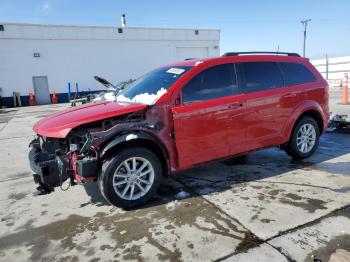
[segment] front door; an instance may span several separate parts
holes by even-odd
[[[180,169],[189,167],[196,164],[224,157],[240,151],[244,144],[244,124],[241,120],[243,119],[244,103],[243,99],[244,95],[240,94],[236,79],[235,68],[233,64],[225,64],[212,67],[201,72],[189,81],[182,89],[182,105],[172,107],[174,123],[175,138],[179,161]]]
[[[50,94],[48,84],[48,80],[47,76],[34,76],[32,77],[34,92],[36,102],[38,105],[49,104],[51,103],[50,98]]]

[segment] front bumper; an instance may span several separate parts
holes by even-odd
[[[34,172],[33,177],[35,183],[40,185],[42,188],[48,192],[54,191],[54,187],[60,186],[64,180],[65,181],[68,178],[66,170],[59,169],[59,161],[57,156],[51,152],[47,152],[43,151],[38,139],[36,139],[31,142],[30,146],[31,148],[28,155],[30,166],[33,172]]]
[[[61,186],[63,182],[69,178],[71,179],[71,185],[75,185],[74,180],[81,182],[87,179],[91,181],[96,180],[98,166],[96,157],[80,156],[75,153],[69,152],[68,154],[58,148],[56,141],[52,139],[44,140],[40,137],[36,138],[30,144],[30,150],[28,155],[30,166],[34,173],[33,176],[35,183],[40,185],[40,190],[49,193],[53,191],[55,187]]]

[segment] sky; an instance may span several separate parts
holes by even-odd
[[[0,22],[10,22],[52,24],[99,25],[120,25],[120,15],[126,13],[127,26],[189,28],[206,28],[221,29],[220,53],[231,51],[278,51],[296,52],[302,54],[303,42],[303,27],[300,21],[306,19],[312,19],[308,24],[306,46],[306,56],[312,58],[324,58],[327,52],[329,57],[350,55],[350,0],[230,0],[203,0],[199,1],[193,0],[127,0],[121,1],[115,0],[0,0]]]

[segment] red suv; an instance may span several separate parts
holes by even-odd
[[[35,182],[40,184],[39,189],[46,192],[51,192],[69,178],[71,183],[89,181],[98,181],[100,191],[108,202],[120,207],[129,208],[145,203],[154,195],[161,183],[162,178],[175,173],[209,161],[223,159],[268,147],[279,146],[294,158],[302,159],[311,156],[317,148],[320,135],[328,123],[328,84],[308,60],[293,53],[248,53],[227,53],[221,57],[196,60],[189,60],[159,68],[141,77],[119,92],[114,102],[96,102],[59,112],[37,122],[33,128],[38,137],[31,142],[30,160]]]

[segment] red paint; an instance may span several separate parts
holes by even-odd
[[[218,158],[224,157],[228,155],[233,155],[244,148],[244,132],[241,131],[244,129],[244,119],[246,115],[245,108],[239,105],[244,104],[245,100],[244,95],[236,95],[236,96],[221,98],[199,103],[193,103],[188,105],[172,107],[172,111],[174,116],[174,123],[176,140],[176,144],[179,154],[179,162],[184,167]]]
[[[78,174],[77,169],[77,154],[75,151],[72,155],[71,159],[72,161],[72,165],[74,176],[76,176]]]
[[[78,178],[77,175],[78,177],[77,164],[77,158],[78,160],[77,154],[75,151],[72,155],[71,160],[72,162],[72,166],[74,179],[78,181],[79,182],[81,182],[80,175]]]
[[[44,118],[36,123],[33,128],[33,131],[41,135],[46,137],[65,138],[70,131],[74,128],[80,126],[84,124],[91,123],[100,120],[125,114],[136,111],[144,110],[147,106],[140,104],[131,104],[112,102],[94,102],[78,107],[72,108],[62,111],[56,113]]]
[[[121,105],[115,102],[107,102],[95,103],[61,112],[43,119],[34,126],[34,131],[44,136],[64,138],[72,129],[81,125],[132,112],[142,110],[146,111],[144,122],[152,125],[160,121],[165,125],[161,131],[149,131],[166,149],[168,154],[171,172],[187,169],[196,164],[266,147],[280,145],[288,142],[294,125],[300,115],[309,110],[317,111],[322,117],[325,128],[328,122],[328,84],[306,58],[271,55],[247,55],[222,57],[199,60],[190,60],[175,64],[173,66],[187,65],[194,66],[169,88],[168,92],[161,97],[153,107],[149,108],[145,105],[129,104]],[[184,105],[181,102],[181,89],[187,82],[200,72],[215,65],[229,63],[248,62],[251,61],[270,61],[303,63],[314,74],[317,80],[311,83],[273,89],[246,94],[242,94]],[[171,138],[170,134],[172,129],[174,130],[175,138]]]
[[[173,107],[176,141],[179,163],[178,170],[186,169],[196,164],[254,150],[261,148],[280,145],[288,142],[294,125],[300,115],[309,110],[315,110],[322,116],[325,129],[328,122],[328,84],[314,67],[309,63],[308,59],[297,57],[262,55],[222,57],[210,59],[203,59],[201,63],[188,72],[185,76],[177,81],[166,95],[162,97],[160,101],[171,100],[174,105],[181,89],[193,76],[206,69],[219,64],[256,61],[296,62],[304,64],[317,78],[316,82],[267,90],[246,94],[241,94],[223,98]],[[195,65],[199,60],[191,60],[173,65]],[[243,105],[237,108],[237,104]],[[228,105],[232,105],[231,110]]]

